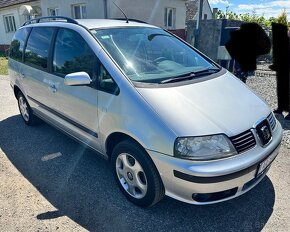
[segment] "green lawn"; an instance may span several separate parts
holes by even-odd
[[[8,75],[8,62],[7,58],[3,57],[0,57],[0,75]]]

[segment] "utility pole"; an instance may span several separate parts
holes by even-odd
[[[197,29],[201,28],[200,27],[201,22],[203,13],[203,0],[199,0],[199,5],[198,14],[198,18]]]
[[[103,0],[104,6],[104,18],[107,19],[108,17],[108,1],[107,0]]]
[[[199,46],[198,45],[198,41],[200,34],[200,29],[203,13],[203,0],[199,0],[198,16],[196,28],[195,41],[195,47]]]

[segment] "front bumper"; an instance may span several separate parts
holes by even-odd
[[[262,147],[257,144],[255,148],[236,156],[221,160],[200,162],[180,159],[162,154],[153,151],[147,150],[155,165],[159,172],[165,188],[166,194],[171,197],[184,202],[200,205],[209,204],[220,202],[234,198],[250,190],[260,182],[266,174],[269,169],[271,164],[259,175],[256,175],[259,164],[270,156],[277,156],[278,154],[282,138],[282,133],[283,131],[281,125],[277,122],[276,128],[272,135],[274,140],[265,148]]]

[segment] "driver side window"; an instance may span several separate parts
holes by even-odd
[[[72,30],[68,29],[60,28],[57,34],[54,51],[53,58],[53,72],[58,75],[63,77],[66,75],[71,73],[83,71],[89,74],[94,83],[97,78],[97,67],[96,62],[97,58],[95,54],[91,49],[83,38],[76,32]]]
[[[58,31],[56,39],[53,57],[53,73],[54,73],[62,77],[66,75],[71,73],[84,71],[84,72],[88,73],[93,82],[89,85],[93,88],[97,88],[102,91],[113,94],[118,95],[119,89],[116,83],[110,75],[109,73],[103,66],[93,51],[88,45],[81,35],[74,31],[69,29],[62,28]]]

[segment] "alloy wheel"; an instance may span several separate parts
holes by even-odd
[[[117,157],[116,162],[116,172],[119,180],[122,186],[128,194],[137,199],[143,198],[146,195],[147,191],[147,179],[144,171],[142,167],[138,161],[132,156],[131,155],[126,153],[122,153]]]
[[[25,99],[21,96],[19,98],[19,106],[21,114],[24,120],[27,122],[29,121],[29,111],[27,103]]]

